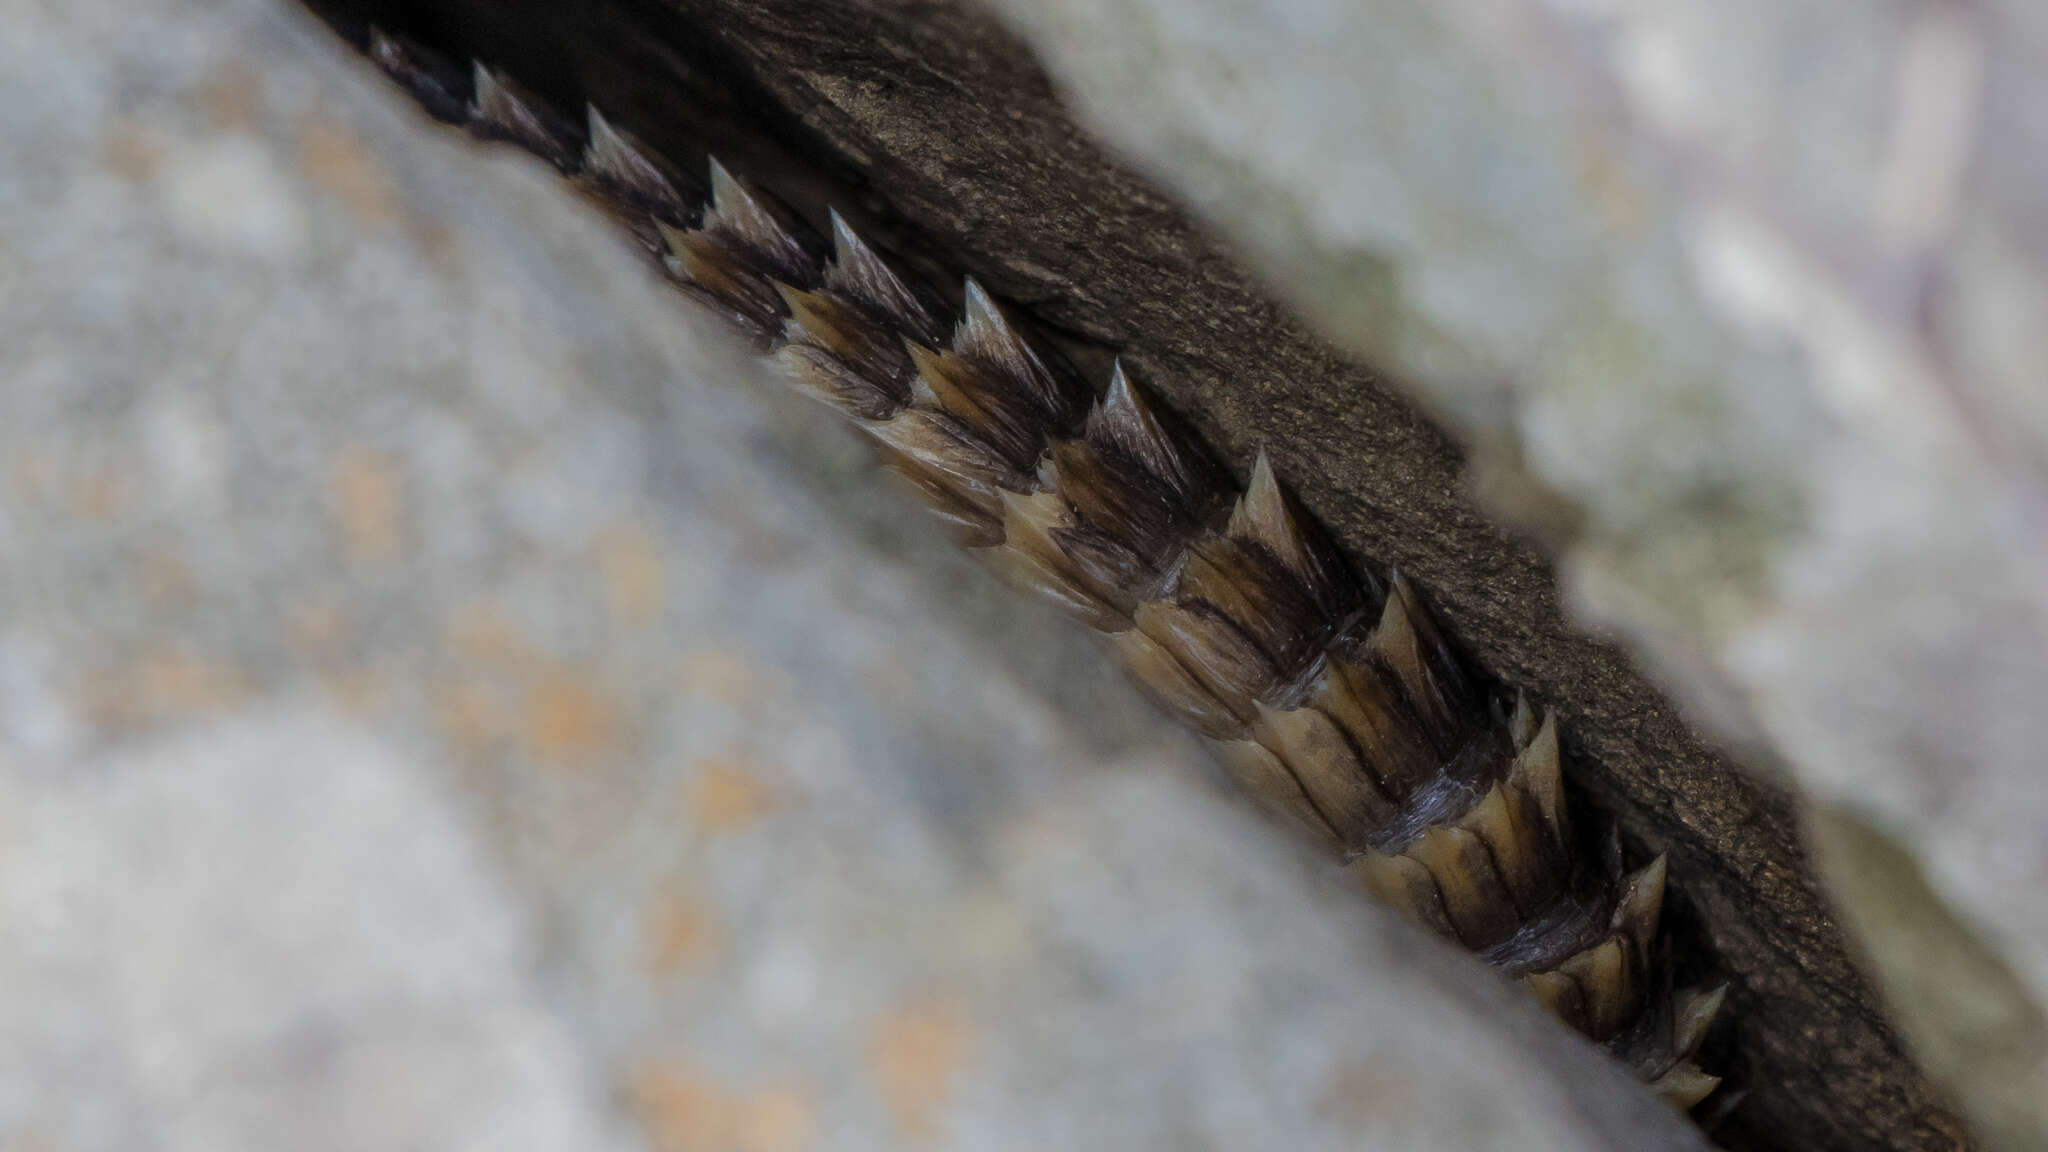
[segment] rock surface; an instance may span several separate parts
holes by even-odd
[[[435,135],[296,11],[248,0],[80,0],[14,7],[0,36],[0,173],[0,877],[0,1146],[59,1149],[794,1149],[907,1147],[1699,1149],[1698,1134],[1487,971],[1337,891],[1260,825],[1207,791],[1178,745],[1072,633],[1009,601],[907,519],[828,419],[779,401],[759,370],[678,308],[600,225],[537,172]]]
[[[687,167],[707,148],[818,214],[828,198],[946,282],[968,269],[1001,294],[1025,302],[1103,378],[1111,352],[1166,396],[1233,460],[1248,461],[1260,446],[1355,555],[1409,573],[1483,667],[1561,711],[1576,759],[1575,779],[1642,850],[1668,852],[1693,962],[1732,980],[1728,1064],[1749,1092],[1719,1136],[1745,1147],[1950,1149],[1968,1144],[1959,1121],[1906,1055],[1875,989],[1852,959],[1803,846],[1793,797],[1779,783],[1744,775],[1675,710],[1622,651],[1575,628],[1562,613],[1551,571],[1537,548],[1498,529],[1466,491],[1466,460],[1457,446],[1375,375],[1348,364],[1264,293],[1222,247],[1154,187],[1110,159],[1069,118],[1026,49],[970,4],[921,0],[699,0],[560,6],[535,2],[320,0],[346,19],[394,21],[455,53],[492,60],[569,108],[588,100]],[[1375,25],[1391,72],[1443,86],[1442,98],[1404,97],[1417,116],[1458,109],[1455,63],[1392,47],[1421,26]],[[1296,109],[1306,128],[1277,113],[1244,130],[1301,150],[1303,163],[1346,154],[1303,133],[1357,134],[1336,100]],[[1104,9],[1112,18],[1082,25],[1107,53],[1209,14],[1208,7]],[[1391,294],[1402,283],[1380,259],[1352,259],[1350,286]],[[1351,20],[1308,4],[1245,36],[1315,33],[1314,15]],[[1416,135],[1416,147],[1484,161],[1483,136]],[[1119,80],[1138,86],[1200,83],[1141,56]],[[1734,537],[1694,543],[1715,564],[1748,563]],[[1189,66],[1224,89],[1243,78],[1214,54]],[[1575,513],[1488,466],[1529,507]],[[1642,288],[1644,305],[1669,306],[1677,289],[1660,280]],[[1299,55],[1304,63],[1352,59],[1336,44]],[[1723,345],[1686,345],[1703,372]],[[1168,103],[1199,116],[1204,98],[1180,91]],[[1512,392],[1500,385],[1492,408],[1510,408]]]
[[[2048,137],[2042,128],[2048,11],[2026,0],[1949,3],[1401,0],[1003,0],[1094,125],[1231,235],[1329,333],[1454,419],[1481,449],[1482,486],[1501,509],[1552,529],[1581,615],[1626,631],[1704,717],[1782,761],[1827,808],[1819,858],[1852,925],[1893,919],[1901,885],[1845,845],[1894,840],[1932,898],[1910,936],[1932,941],[1960,931],[1948,969],[1893,931],[1864,940],[1906,1023],[2000,1147],[2048,1148],[2048,900],[2048,801],[2037,776],[2048,716],[2048,532],[2040,514],[2048,487]],[[1991,1020],[1929,987],[1999,987]]]

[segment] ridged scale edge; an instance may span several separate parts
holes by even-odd
[[[433,117],[530,152],[574,181],[644,246],[676,286],[760,344],[798,387],[846,415],[958,541],[1010,584],[1048,599],[1102,635],[1110,652],[1165,711],[1205,736],[1252,796],[1341,859],[1372,895],[1517,977],[1550,1011],[1630,1064],[1673,1105],[1690,1109],[1721,1083],[1694,1060],[1725,999],[1726,986],[1673,990],[1662,918],[1666,859],[1625,871],[1618,844],[1590,853],[1573,821],[1554,718],[1487,696],[1399,572],[1383,582],[1352,567],[1282,485],[1261,452],[1241,492],[1197,440],[1178,431],[1118,363],[1100,395],[969,276],[957,324],[935,292],[907,277],[833,212],[828,241],[712,159],[703,184],[683,175],[591,108],[582,126],[479,62],[465,72],[413,42],[372,28],[368,55]]]

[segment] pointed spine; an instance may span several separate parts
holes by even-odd
[[[1587,865],[1573,835],[1555,723],[1522,700],[1491,715],[1413,586],[1397,572],[1385,586],[1350,568],[1288,493],[1262,451],[1239,495],[1196,442],[1172,429],[1118,364],[1096,400],[1061,358],[1032,337],[971,277],[957,327],[929,289],[904,276],[832,212],[829,261],[795,216],[711,162],[708,199],[592,108],[585,147],[554,113],[479,64],[467,113],[473,133],[518,144],[574,176],[656,254],[679,286],[767,344],[800,386],[852,418],[940,520],[1013,582],[1046,596],[1107,637],[1111,651],[1165,709],[1212,740],[1253,796],[1350,861],[1365,888],[1427,927],[1485,952],[1563,1019],[1629,1056],[1666,1098],[1690,1107],[1719,1083],[1692,1061],[1725,997],[1725,989],[1652,997],[1667,865],[1662,857],[1627,877]],[[386,36],[371,43],[380,64],[424,102],[447,104],[447,71]]]
[[[463,92],[463,77],[459,68],[442,56],[411,40],[371,24],[367,33],[366,53],[375,65],[416,100],[427,114],[445,123],[464,125],[469,117],[469,102]]]
[[[582,137],[574,123],[479,61],[472,66],[473,113],[469,128],[472,134],[482,140],[508,143],[532,153],[565,175],[575,175],[582,167]]]

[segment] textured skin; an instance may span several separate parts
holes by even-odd
[[[708,196],[591,109],[588,132],[481,64],[465,72],[415,45],[372,31],[369,54],[434,116],[528,150],[569,176],[646,247],[680,288],[773,352],[795,382],[861,427],[941,522],[1010,583],[1047,598],[1104,635],[1108,649],[1163,708],[1210,739],[1252,795],[1345,861],[1371,893],[1520,978],[1554,1013],[1629,1062],[1671,1102],[1690,1108],[1720,1083],[1692,1061],[1723,1002],[1723,989],[1673,991],[1660,919],[1667,870],[1663,857],[1625,874],[1618,845],[1603,851],[1569,809],[1555,724],[1486,690],[1440,633],[1409,581],[1355,571],[1281,485],[1261,453],[1241,494],[1200,444],[1164,417],[1118,365],[1101,394],[970,279],[957,327],[935,291],[906,277],[834,213],[829,247],[787,210],[711,163]]]
[[[1276,303],[1215,238],[1076,125],[1027,49],[970,0],[596,0],[566,7],[535,0],[308,0],[356,45],[374,20],[418,34],[453,57],[495,60],[565,109],[593,102],[667,157],[719,155],[797,204],[822,232],[829,203],[937,284],[971,269],[1103,380],[1112,350],[1208,442],[1241,462],[1268,448],[1277,469],[1350,555],[1379,557],[1430,589],[1430,607],[1477,667],[1571,717],[1560,738],[1575,767],[1569,783],[1645,857],[1666,853],[1674,884],[1663,917],[1681,941],[1685,979],[1726,978],[1737,1028],[1718,1028],[1707,1049],[1740,1089],[1717,1094],[1715,1139],[1731,1149],[1940,1152],[1975,1146],[1963,1123],[1906,1051],[1876,990],[1851,953],[1801,840],[1797,799],[1773,780],[1761,752],[1745,764],[1708,741],[1615,644],[1568,621],[1544,551],[1477,508],[1461,448],[1403,398],[1398,380],[1341,358]],[[1371,108],[1333,109],[1369,121]]]

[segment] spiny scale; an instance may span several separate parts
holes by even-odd
[[[797,386],[847,415],[953,533],[1008,581],[1051,600],[1100,633],[1137,682],[1168,711],[1208,737],[1253,795],[1336,853],[1375,896],[1517,977],[1553,1013],[1632,1064],[1672,1102],[1690,1108],[1720,1083],[1692,1061],[1724,999],[1724,989],[1672,991],[1659,923],[1667,873],[1663,857],[1624,874],[1617,843],[1593,864],[1571,822],[1555,725],[1518,699],[1510,712],[1493,706],[1435,627],[1416,590],[1397,573],[1385,585],[1351,568],[1259,455],[1240,494],[1199,444],[1173,430],[1119,365],[1098,397],[1062,358],[1032,339],[973,278],[957,325],[931,290],[906,278],[833,213],[829,249],[788,210],[711,162],[708,197],[591,108],[587,134],[480,63],[469,77],[403,39],[372,32],[371,56],[435,115],[532,152],[572,177],[651,250],[678,286],[769,348]]]

